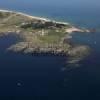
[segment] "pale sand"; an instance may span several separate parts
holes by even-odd
[[[75,27],[71,27],[73,28],[66,29],[67,34],[68,33],[77,32],[84,32],[84,31]]]
[[[67,33],[80,32],[85,32],[89,33],[90,31],[86,29],[81,29],[74,27],[67,29],[66,30]]]

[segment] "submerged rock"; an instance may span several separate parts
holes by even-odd
[[[73,63],[77,63],[86,57],[90,54],[90,48],[87,46],[85,46],[81,45],[83,46],[78,46],[74,47],[69,51],[68,52],[69,58],[68,59],[68,63],[71,63],[69,64]]]

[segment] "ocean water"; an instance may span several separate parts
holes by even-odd
[[[100,38],[100,31],[93,33],[86,34],[88,33],[76,33],[72,35],[72,41],[77,44],[84,44],[90,46],[92,49],[91,54],[86,58],[80,62],[77,66],[73,64],[73,65],[70,66],[66,63],[67,59],[63,57],[53,56],[42,56],[44,55],[37,56],[25,55],[21,54],[17,54],[10,52],[8,52],[4,49],[10,46],[9,45],[16,42],[16,36],[9,36],[5,38],[0,38],[0,100],[45,100],[43,99],[50,100],[99,100],[100,98]],[[100,26],[100,12],[99,14],[100,6],[100,1],[98,0],[45,0],[0,0],[0,9],[5,9],[24,12],[31,15],[37,16],[44,17],[61,21],[65,21],[80,27],[83,27],[91,29],[94,28],[99,30]]]

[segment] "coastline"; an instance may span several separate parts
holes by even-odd
[[[72,58],[78,59],[83,58],[88,55],[89,51],[89,50],[88,46],[83,46],[85,45],[80,46],[80,45],[73,46],[74,43],[70,43],[70,35],[75,32],[79,32],[83,33],[86,32],[90,32],[89,30],[77,28],[76,26],[73,26],[68,23],[59,22],[52,20],[51,20],[44,18],[32,16],[24,13],[14,11],[4,10],[0,10],[0,12],[8,12],[12,15],[5,16],[7,17],[2,17],[1,16],[1,30],[5,31],[3,32],[0,31],[1,34],[0,35],[6,36],[9,34],[13,33],[17,35],[18,35],[21,40],[7,48],[8,51],[12,51],[26,54],[45,53],[45,54],[49,53],[55,55],[59,55],[59,54],[63,56],[69,56]],[[5,18],[3,19],[7,21],[2,22],[2,19]],[[18,21],[21,24],[16,25],[17,23]],[[10,25],[9,23],[9,19],[11,23]],[[7,27],[2,26],[3,25],[5,25]],[[8,26],[8,30],[5,29],[7,28]],[[42,28],[40,27],[43,26]],[[2,16],[2,14],[0,15]],[[38,28],[37,26],[38,24]],[[4,29],[2,29],[3,27]],[[24,19],[26,20],[23,20]],[[16,21],[17,19],[17,22]]]
[[[26,17],[32,19],[39,20],[47,22],[54,22],[52,23],[67,25],[65,26],[70,25],[72,27],[65,30],[67,31],[64,31],[70,34],[74,32],[78,32],[85,33],[83,32],[90,33],[91,31],[87,29],[78,28],[74,26],[67,22],[56,21],[54,20],[48,19],[44,17],[33,16],[22,12],[13,11],[9,10],[6,10],[0,9],[0,12],[6,12],[15,13]]]
[[[34,16],[24,13],[15,11],[6,10],[0,9],[0,12],[9,12],[19,14],[27,17],[33,19],[46,21],[49,22],[47,21],[51,21],[58,24],[70,25],[68,24],[70,23],[64,22],[63,22],[52,20],[42,17]]]

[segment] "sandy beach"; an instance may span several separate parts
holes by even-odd
[[[7,12],[16,13],[30,18],[33,19],[41,20],[45,21],[49,22],[47,21],[52,21],[56,23],[61,24],[69,25],[69,23],[65,22],[61,22],[53,20],[52,20],[45,18],[35,16],[29,15],[25,13],[13,11],[0,9],[0,12]]]

